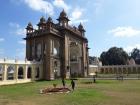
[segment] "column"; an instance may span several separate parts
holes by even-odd
[[[2,82],[4,79],[4,64],[2,64]]]
[[[43,79],[43,74],[42,76],[43,72],[43,65],[41,63],[39,66],[39,79]]]
[[[3,69],[4,67],[3,77],[3,81],[6,81],[7,79],[7,64],[4,64]]]
[[[139,78],[138,67],[139,66],[135,66],[136,68],[137,76],[139,80]]]
[[[68,61],[69,59],[69,55],[68,51],[69,43],[67,35],[65,35],[64,44],[63,42],[64,46],[63,45],[64,49],[64,53],[63,51],[64,56],[64,60],[63,64],[64,62],[63,69],[63,73],[62,73],[65,78],[66,76],[67,80],[70,76],[69,69],[67,69],[68,64],[69,65]]]
[[[17,82],[18,78],[18,66],[19,68],[18,64],[15,64],[15,68],[14,75],[14,80],[16,80]]]
[[[31,74],[31,80],[34,81],[35,79],[35,64],[32,65]]]
[[[82,66],[81,64],[82,75],[83,77],[87,76],[87,68],[88,68],[86,64],[86,47],[84,42],[82,42],[82,58],[81,56]]]
[[[55,79],[54,74],[54,62],[52,56],[51,58],[51,54],[54,54],[54,40],[50,39],[49,43],[50,45],[50,50],[49,52],[50,56],[49,54],[50,60],[50,64],[49,66],[50,70],[50,79],[53,80]]]
[[[28,67],[27,69],[28,65],[27,67],[26,63],[23,67],[24,71],[23,69],[23,78],[26,79],[27,79],[27,71]]]

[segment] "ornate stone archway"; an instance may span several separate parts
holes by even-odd
[[[79,43],[75,41],[71,41],[70,46],[70,73],[72,77],[75,77],[82,76],[81,72],[82,73],[81,71],[82,69],[81,57],[82,59],[82,48],[80,44],[81,43]]]

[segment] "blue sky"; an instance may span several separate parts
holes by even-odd
[[[22,38],[26,37],[25,36],[25,27],[27,26],[28,22],[32,22],[35,28],[37,23],[38,23],[41,16],[45,16],[46,17],[51,16],[52,17],[54,22],[58,22],[55,20],[58,18],[59,14],[64,8],[68,15],[68,16],[71,21],[70,24],[73,25],[78,26],[80,22],[83,24],[86,30],[86,37],[88,38],[89,42],[89,47],[91,48],[89,51],[89,55],[94,56],[100,56],[100,55],[103,51],[107,51],[109,48],[114,46],[121,47],[126,51],[129,52],[134,48],[140,48],[140,0],[1,0],[0,5],[0,59],[4,58],[5,57],[11,59],[24,59],[25,57],[25,42]]]

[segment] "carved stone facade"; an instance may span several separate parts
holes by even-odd
[[[36,25],[38,25],[38,29],[34,29],[31,23],[28,24],[26,30],[27,30],[27,34],[25,39],[26,41],[26,56],[27,60],[34,61],[38,61],[42,62],[43,66],[43,79],[48,80],[50,80],[58,78],[69,78],[74,76],[78,76],[83,77],[87,76],[88,70],[88,41],[86,37],[85,36],[85,30],[82,25],[81,22],[78,27],[73,27],[68,24],[69,20],[65,11],[63,10],[60,14],[59,18],[57,19],[59,23],[54,23],[51,17],[50,16],[47,20],[43,17],[41,17],[40,22]]]

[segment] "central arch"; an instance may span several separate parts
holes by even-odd
[[[82,76],[81,72],[82,74],[82,65],[81,61],[83,60],[81,60],[82,56],[82,50],[81,52],[82,48],[81,47],[83,46],[79,45],[81,44],[75,41],[72,41],[70,44],[70,73],[72,77]]]

